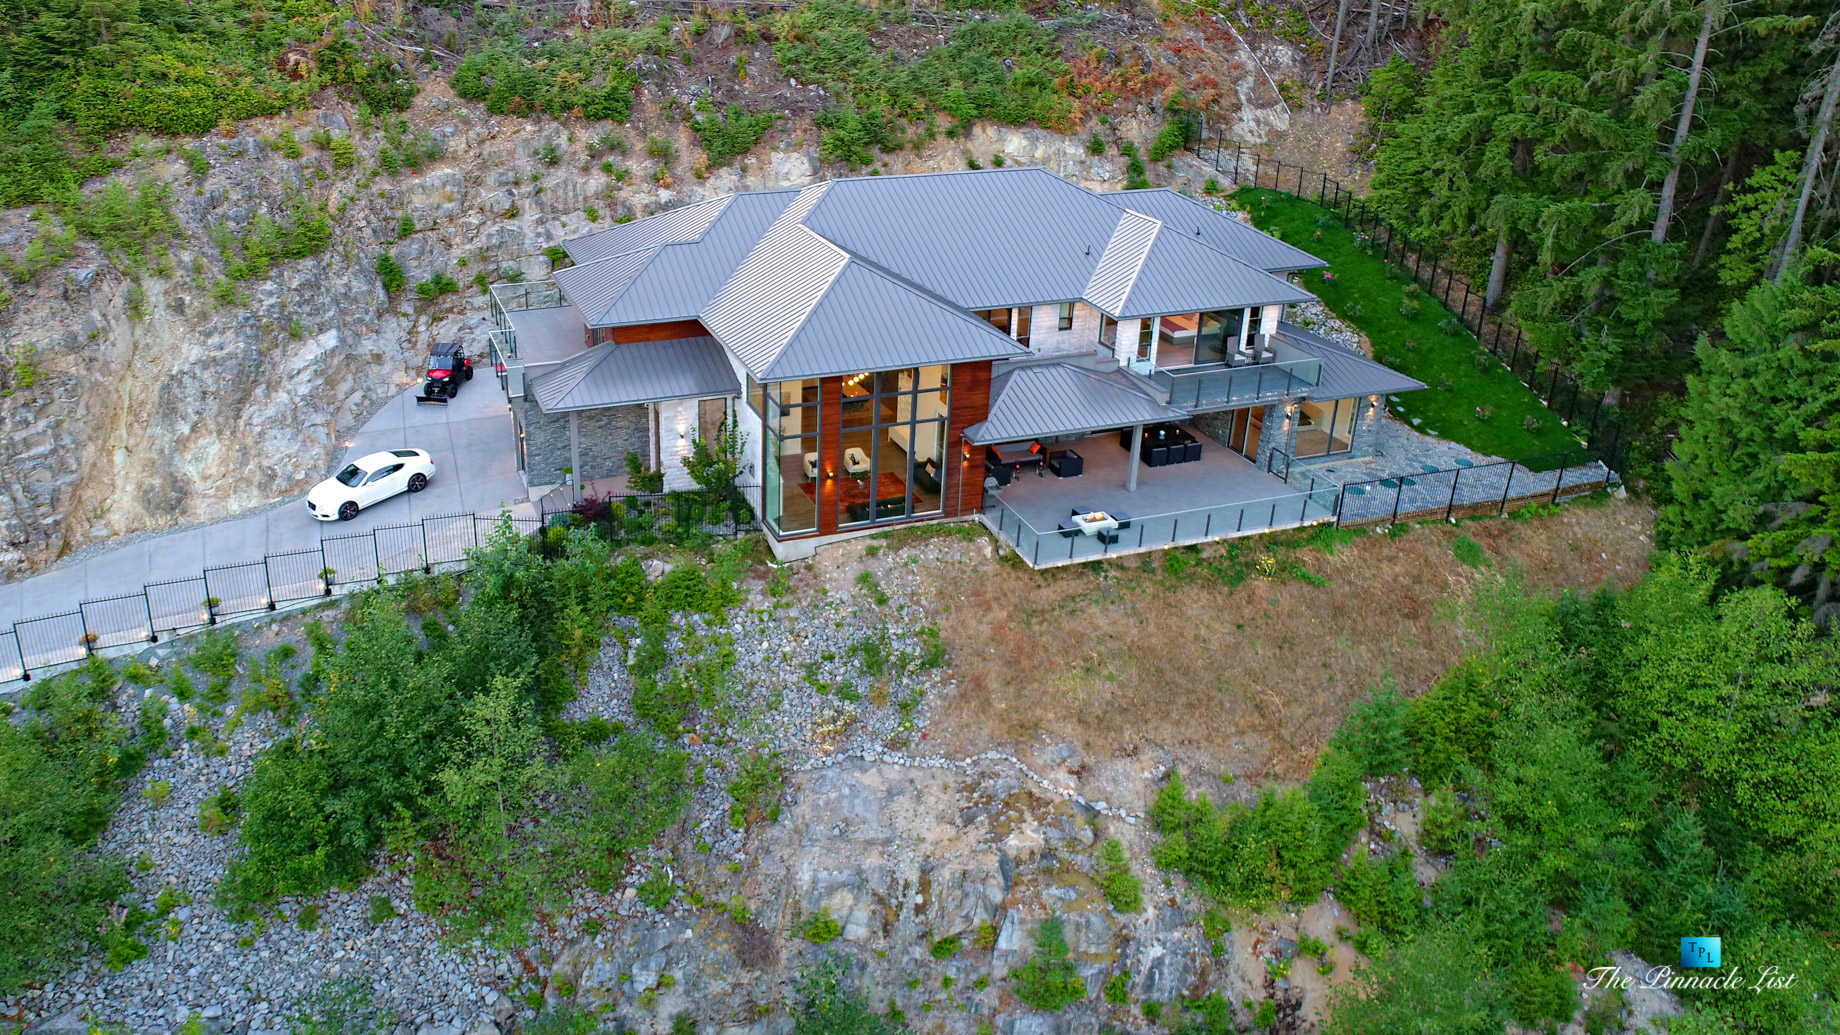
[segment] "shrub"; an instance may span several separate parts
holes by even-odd
[[[1123,1006],[1129,1003],[1129,986],[1130,976],[1128,971],[1121,971],[1108,978],[1104,985],[1102,994],[1105,1001],[1109,1004],[1116,1006]]]
[[[1084,983],[1069,958],[1070,954],[1060,919],[1052,914],[1042,922],[1037,931],[1035,949],[1027,962],[1009,976],[1011,989],[1018,999],[1037,1009],[1052,1012],[1061,1010],[1085,997]]]
[[[779,116],[773,112],[744,112],[738,104],[730,104],[723,116],[712,115],[694,119],[690,124],[712,165],[726,165],[753,148],[772,126]]]
[[[932,945],[930,951],[933,958],[939,960],[944,960],[952,957],[961,949],[961,940],[953,935],[935,941]]]
[[[833,953],[820,962],[801,970],[793,982],[795,1001],[791,1008],[794,1035],[900,1035],[907,1030],[895,1018],[878,1014],[870,1007],[866,994],[848,979],[844,959]]]
[[[416,288],[417,295],[423,299],[432,299],[441,295],[458,291],[460,287],[459,283],[442,271],[436,271],[429,280],[419,283]]]
[[[1522,423],[1522,428],[1531,433],[1538,433],[1544,429],[1544,423],[1538,416],[1528,415],[1523,418]]]
[[[378,894],[370,896],[369,905],[369,922],[374,925],[381,924],[398,917],[398,913],[390,897],[386,895]]]
[[[172,791],[172,786],[170,780],[159,780],[150,782],[142,791],[143,797],[156,809],[164,806],[169,799]]]
[[[817,944],[827,944],[841,935],[842,927],[832,916],[828,907],[821,907],[816,914],[806,920],[799,930],[800,936]]]
[[[1101,845],[1097,860],[1100,870],[1098,881],[1111,907],[1121,913],[1132,914],[1142,911],[1141,881],[1133,875],[1121,842],[1117,839],[1109,839]]]
[[[1343,725],[1330,742],[1358,762],[1364,775],[1374,776],[1403,771],[1406,766],[1408,740],[1406,730],[1412,706],[1390,682],[1370,689],[1367,699],[1353,705]]]
[[[567,36],[528,46],[515,37],[472,50],[461,61],[450,82],[461,98],[482,102],[491,114],[521,116],[547,113],[596,121],[622,121],[630,114],[637,75],[626,69],[634,57],[645,51],[662,55],[675,45],[668,40],[646,40],[642,34],[614,30],[581,36]]]
[[[394,294],[407,286],[407,277],[402,268],[390,254],[386,252],[378,255],[374,268],[387,294]]]
[[[1095,131],[1090,137],[1087,146],[1088,154],[1096,157],[1104,154],[1107,149],[1105,142],[1101,136]]]
[[[1459,562],[1472,567],[1485,567],[1488,563],[1488,558],[1480,545],[1472,538],[1466,535],[1459,535],[1452,542],[1452,553]]]
[[[399,220],[398,231],[399,239],[408,237],[415,233],[417,229],[416,221],[410,213],[404,212]]]
[[[355,145],[349,136],[339,135],[331,138],[328,143],[327,148],[334,170],[346,170],[355,166],[357,158]]]
[[[659,135],[648,136],[646,151],[647,155],[663,162],[668,163],[674,159],[676,154],[674,143],[669,138]]]
[[[239,800],[234,788],[225,787],[217,794],[200,803],[198,815],[200,831],[212,835],[226,834],[234,826],[239,813]]]
[[[999,929],[995,924],[989,921],[981,921],[978,926],[972,943],[979,949],[988,951],[994,948],[999,936]]]

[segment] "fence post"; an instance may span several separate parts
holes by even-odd
[[[1501,322],[1497,322],[1495,326],[1495,336],[1493,344],[1490,347],[1492,354],[1499,358],[1499,346],[1503,330]]]
[[[1397,522],[1399,508],[1403,493],[1403,489],[1406,476],[1402,474],[1396,478],[1396,497],[1391,519],[1389,525]]]
[[[272,611],[277,610],[272,584],[272,574],[269,567],[269,557],[265,555],[263,563],[267,603],[267,610]]]
[[[205,589],[205,598],[204,605],[207,611],[207,624],[213,626],[217,625],[217,617],[215,613],[215,598],[212,593],[209,584],[209,569],[204,569],[201,574]]]
[[[1327,194],[1328,180],[1326,172],[1321,174],[1321,181],[1319,187],[1319,195],[1318,202],[1319,206],[1323,205]]]
[[[1297,196],[1301,199],[1305,199],[1308,197],[1302,193],[1305,189],[1304,183],[1307,170],[1300,165],[1298,170],[1299,174]]]
[[[87,625],[87,618],[79,602],[79,616],[83,631],[82,641],[86,658],[94,655],[93,639]]]
[[[384,574],[381,569],[380,550],[375,535],[374,529],[369,533],[373,543],[374,566],[377,582],[381,584],[384,578]]]
[[[1255,152],[1255,172],[1253,184],[1257,188],[1262,166],[1262,154]]]
[[[1443,298],[1444,305],[1448,308],[1450,300],[1451,291],[1454,283],[1454,273],[1452,269],[1447,268],[1445,272],[1446,282]]]
[[[1470,288],[1468,282],[1464,281],[1464,293],[1462,305],[1462,320],[1467,325],[1469,320],[1467,310],[1468,305],[1470,298]],[[1477,328],[1479,338],[1481,326],[1479,322]]]
[[[322,544],[319,551],[321,555],[321,564],[320,575],[324,596],[330,597],[332,593],[332,577],[326,573],[333,571],[327,562],[322,539]]]
[[[426,516],[420,522],[421,533],[423,541],[423,548],[422,555],[424,575],[432,575],[432,567],[428,542],[426,524]]]
[[[1333,512],[1334,522],[1333,528],[1339,530],[1342,522],[1342,510],[1346,494],[1346,486],[1342,486],[1338,493]]]
[[[1559,469],[1550,505],[1556,505],[1559,495],[1560,488],[1563,483],[1563,478],[1566,468],[1562,465]]]
[[[1517,461],[1511,461],[1510,468],[1507,479],[1504,484],[1504,490],[1498,511],[1498,517],[1505,514],[1505,506],[1508,499],[1511,488],[1512,477]]]
[[[159,640],[151,612],[150,599],[148,598],[144,586],[143,591],[143,601],[147,616],[149,628],[149,638],[148,642],[158,644]]]
[[[1524,334],[1517,329],[1514,351],[1509,363],[1509,368],[1511,373],[1515,373],[1518,378],[1518,373],[1515,369],[1518,362],[1521,347],[1524,342]]]

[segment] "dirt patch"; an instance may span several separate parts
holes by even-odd
[[[1634,501],[1605,501],[1539,517],[1408,528],[1399,535],[1361,534],[1327,554],[1315,546],[1284,550],[1258,538],[1211,546],[1171,566],[1172,551],[1038,573],[1009,560],[991,564],[943,565],[927,569],[928,597],[949,650],[956,690],[932,703],[931,737],[948,756],[998,749],[1056,767],[1046,752],[1075,746],[1094,768],[1156,768],[1169,763],[1210,776],[1302,778],[1352,702],[1389,677],[1408,695],[1422,694],[1464,652],[1456,619],[1478,582],[1503,566],[1518,568],[1531,590],[1544,593],[1626,586],[1645,572],[1652,541],[1652,512]],[[1478,543],[1489,560],[1475,567],[1459,559],[1452,545],[1462,535]]]

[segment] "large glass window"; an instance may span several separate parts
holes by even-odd
[[[819,382],[815,379],[773,383],[765,387],[765,453],[763,489],[768,523],[781,535],[815,531],[819,480]]]
[[[1014,339],[1027,347],[1031,338],[1032,307],[1022,307],[1015,310],[1014,327]]]
[[[1100,344],[1108,352],[1115,352],[1118,327],[1118,321],[1107,315],[1102,314],[1100,324]]]
[[[1300,458],[1320,456],[1348,451],[1352,448],[1353,426],[1360,399],[1341,399],[1303,402],[1300,406],[1294,456]]]
[[[1072,302],[1060,303],[1058,311],[1057,329],[1062,332],[1072,330],[1074,322],[1074,308],[1076,303]]]
[[[839,469],[838,522],[843,526],[902,519],[940,511],[946,460],[946,420],[949,403],[949,366],[931,366],[856,375],[843,379],[844,422],[837,454]]]

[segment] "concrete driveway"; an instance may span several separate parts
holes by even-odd
[[[321,539],[418,522],[422,517],[459,513],[492,514],[526,500],[527,493],[516,467],[514,431],[505,398],[489,372],[481,371],[448,406],[416,404],[419,386],[398,396],[351,438],[346,455],[326,474],[331,474],[357,456],[389,448],[414,447],[429,451],[438,469],[435,477],[422,493],[401,495],[370,507],[351,522],[318,522],[307,513],[304,493],[282,504],[214,523],[140,538],[116,547],[94,551],[33,577],[0,586],[0,630],[22,620],[74,611],[78,602],[138,593],[146,583],[197,577],[204,568],[261,560],[264,556],[318,548]]]

